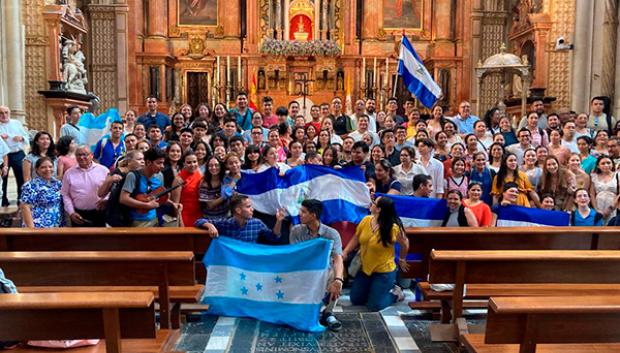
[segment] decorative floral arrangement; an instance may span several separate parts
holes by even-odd
[[[260,50],[263,53],[278,56],[324,56],[333,57],[341,55],[341,50],[335,41],[327,40],[314,40],[302,42],[296,40],[288,41],[269,38],[264,40]]]

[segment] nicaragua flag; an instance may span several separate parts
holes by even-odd
[[[569,226],[570,214],[566,212],[558,211],[550,211],[541,209],[524,207],[522,206],[508,205],[510,206],[498,206],[493,209],[497,216],[497,227],[528,226]]]
[[[276,324],[285,324],[300,330],[312,332],[322,332],[325,328],[319,324],[319,319],[322,300],[325,295],[332,241],[322,238],[286,246],[272,246],[247,243],[224,237],[219,237],[211,242],[209,249],[203,260],[207,268],[207,276],[204,295],[201,302],[209,305],[208,314],[227,316],[249,317]]]
[[[423,64],[422,61],[409,41],[406,35],[403,35],[400,50],[398,72],[403,79],[405,85],[411,93],[415,95],[426,107],[431,108],[437,100],[442,94],[441,89],[434,80]]]
[[[116,108],[112,108],[98,116],[94,116],[91,112],[84,113],[80,118],[78,125],[85,137],[86,143],[90,146],[92,151],[94,151],[96,145],[99,140],[109,134],[110,124],[114,121],[122,121],[120,114]]]
[[[405,227],[436,227],[441,225],[448,210],[446,199],[422,198],[411,196],[403,196],[383,194],[376,194],[376,196],[388,197],[393,200],[397,215],[400,217],[402,222]]]
[[[271,168],[260,173],[243,173],[241,178],[236,185],[238,193],[249,196],[255,209],[263,213],[275,215],[278,208],[284,208],[292,218],[294,223],[298,223],[298,216],[301,203],[306,199],[317,199],[323,203],[324,209],[321,222],[325,224],[332,224],[338,222],[347,222],[358,223],[367,214],[370,203],[370,193],[365,181],[364,172],[358,167],[349,167],[337,170],[332,168],[318,165],[301,165],[287,171],[284,176],[280,176],[276,168]]]

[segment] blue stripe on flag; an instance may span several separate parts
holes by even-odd
[[[365,182],[364,172],[358,167],[349,167],[338,170],[329,167],[316,165],[305,165],[293,168],[287,171],[285,177],[279,177],[277,168],[270,168],[260,173],[249,173],[243,172],[242,177],[237,184],[237,191],[245,195],[258,195],[276,189],[285,189],[289,187],[307,182],[315,178],[325,175],[334,175],[344,179],[356,181]]]
[[[259,318],[260,320],[276,324],[280,324],[289,325],[300,330],[312,332],[323,332],[325,328],[318,323],[319,319],[321,304],[293,304],[278,302],[263,302],[233,298],[223,297],[205,297],[201,303],[210,305],[206,313],[210,315],[216,315]]]
[[[428,108],[433,106],[441,94],[441,90],[425,67],[422,61],[411,44],[406,36],[403,36],[401,44],[398,71],[399,75],[403,77],[404,84],[408,89],[412,93]],[[408,71],[410,69],[416,70],[414,72]]]
[[[325,269],[329,264],[329,255],[331,248],[331,241],[322,238],[290,245],[280,246],[275,246],[256,244],[251,244],[226,237],[219,237],[210,243],[209,249],[203,260],[205,265],[229,266],[259,272],[289,272],[293,269],[297,271],[308,271]],[[305,256],[290,256],[295,252],[303,252]],[[243,252],[242,258],[238,255]]]
[[[410,196],[403,196],[383,194],[377,194],[377,196],[385,196],[394,200],[395,209],[399,217],[404,218],[410,218],[430,220],[443,220],[447,211],[447,203],[445,199],[425,198],[421,198]]]
[[[321,217],[321,223],[326,224],[331,224],[339,222],[349,222],[357,224],[369,213],[368,207],[361,207],[344,200],[328,200],[322,202],[324,207],[322,216]],[[299,216],[295,216],[291,218],[293,224],[300,224]]]
[[[511,206],[500,206],[495,209],[498,216],[498,222],[500,221],[523,222],[525,226],[535,224],[547,226],[569,226],[570,216],[567,212],[557,211],[550,211],[541,209],[510,205]],[[517,224],[512,224],[516,226]]]

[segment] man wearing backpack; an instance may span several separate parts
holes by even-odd
[[[118,162],[118,167],[108,175],[104,182],[99,188],[97,192],[99,197],[108,197],[108,201],[106,205],[105,216],[105,220],[106,226],[115,227],[126,227],[131,225],[131,221],[129,214],[131,209],[120,203],[120,197],[125,180],[127,175],[131,173],[138,173],[145,165],[143,152],[136,150],[128,152],[122,161]]]
[[[156,209],[160,206],[157,200],[142,201],[137,198],[138,195],[148,195],[154,190],[164,185],[162,171],[164,167],[165,153],[161,149],[154,148],[145,152],[145,166],[140,172],[128,174],[123,185],[120,197],[120,203],[130,208],[131,227],[153,227],[158,225],[158,219]]]
[[[96,145],[94,153],[95,159],[102,165],[109,169],[113,166],[116,160],[125,154],[126,150],[124,140],[121,138],[124,131],[123,123],[119,121],[111,122],[111,127],[110,136],[102,138]]]

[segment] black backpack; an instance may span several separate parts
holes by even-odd
[[[125,181],[128,174],[124,175],[120,181],[112,185],[106,207],[106,223],[112,227],[125,227],[131,225],[130,208],[120,203],[120,198]],[[136,183],[139,183],[140,173],[136,171],[129,172],[134,173],[136,178]]]

